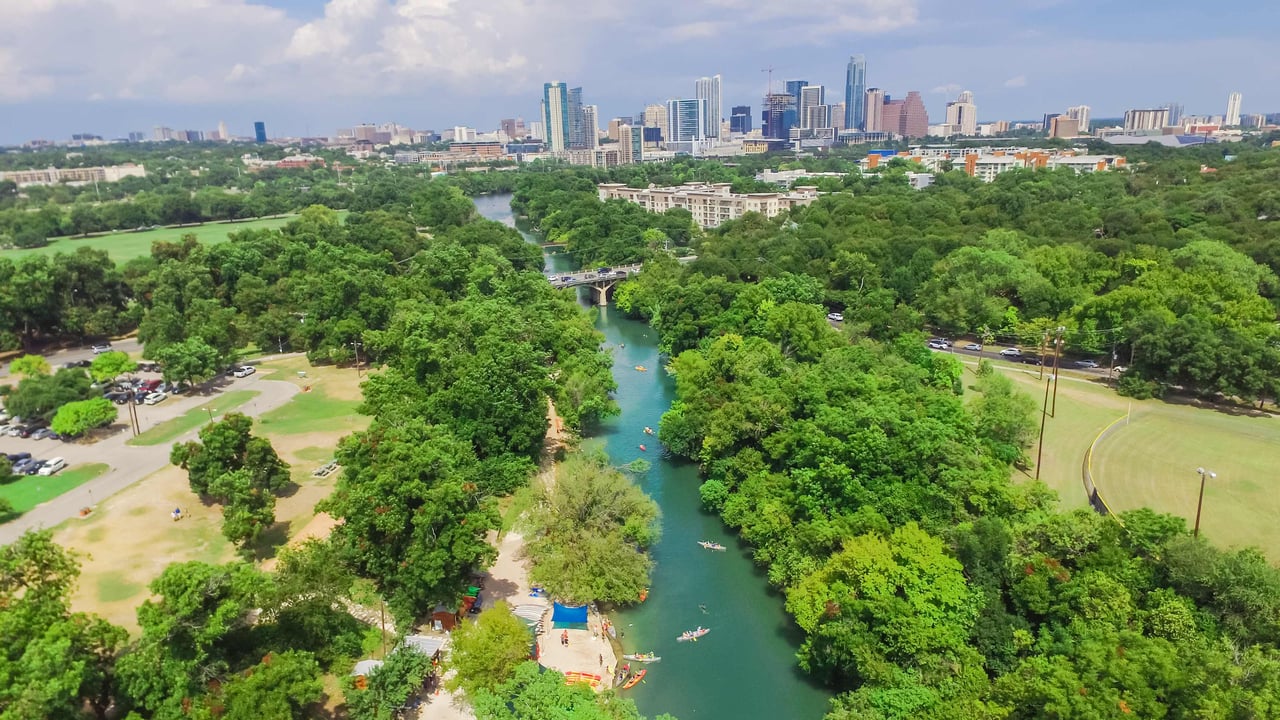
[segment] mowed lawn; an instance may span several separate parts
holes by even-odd
[[[1064,371],[1058,385],[1056,416],[1047,418],[1040,479],[1057,492],[1064,508],[1087,507],[1080,470],[1084,454],[1099,432],[1117,418],[1132,418],[1101,441],[1095,450],[1092,473],[1103,498],[1115,512],[1145,507],[1185,518],[1189,529],[1194,522],[1199,483],[1196,467],[1204,467],[1218,474],[1206,488],[1201,531],[1211,541],[1222,547],[1257,546],[1280,563],[1280,495],[1273,486],[1280,477],[1275,470],[1280,453],[1280,417],[1233,411],[1227,412],[1158,400],[1135,401],[1121,396],[1086,374]],[[996,367],[1036,400],[1037,411],[1044,399],[1044,383],[1033,368],[996,362]],[[966,365],[965,385],[974,383],[971,365]],[[1034,462],[1037,450],[1034,444],[1028,451]],[[1034,477],[1034,467],[1029,473],[1015,477]]]
[[[128,445],[145,446],[170,443],[213,419],[217,419],[229,412],[234,411],[261,393],[254,390],[232,390],[224,392],[179,416],[160,423],[127,441]]]
[[[101,463],[96,463],[66,469],[53,476],[24,476],[11,483],[0,486],[0,498],[5,498],[11,502],[16,513],[23,513],[49,500],[73,489],[101,475],[109,469],[108,465]]]
[[[1117,511],[1144,506],[1186,518],[1189,528],[1194,522],[1201,478],[1195,470],[1202,466],[1218,476],[1207,481],[1200,531],[1217,545],[1231,547],[1258,545],[1275,561],[1280,561],[1280,495],[1277,484],[1280,455],[1280,417],[1236,415],[1172,405],[1144,406],[1140,412],[1136,407],[1130,423],[1118,427],[1099,444],[1094,457],[1093,475],[1110,507]]]
[[[134,258],[149,255],[153,241],[178,242],[184,235],[193,234],[203,244],[214,244],[226,241],[229,233],[253,229],[276,228],[283,226],[294,218],[290,216],[231,223],[207,223],[203,225],[178,228],[165,228],[140,232],[127,231],[108,235],[85,238],[68,237],[52,239],[49,245],[39,248],[2,250],[0,255],[14,259],[27,255],[52,255],[56,253],[73,253],[78,247],[90,247],[96,249],[106,250],[114,261],[122,263]]]
[[[280,435],[289,435],[322,432],[341,432],[345,434],[364,429],[368,424],[370,418],[357,414],[356,410],[362,400],[356,369],[330,366],[311,366],[303,356],[286,360],[274,361],[263,367],[264,371],[270,370],[263,379],[288,381],[297,384],[301,390],[289,403],[261,415],[256,421],[265,433]]]

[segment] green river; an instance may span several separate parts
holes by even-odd
[[[663,456],[657,438],[643,433],[643,427],[657,428],[660,417],[675,397],[675,381],[665,373],[657,347],[657,334],[646,325],[603,307],[596,322],[613,354],[620,414],[607,422],[590,441],[602,443],[617,466],[641,457],[653,464],[640,483],[662,510],[662,539],[652,550],[655,565],[649,599],[615,618],[627,652],[656,652],[663,660],[649,665],[646,680],[628,693],[647,717],[667,712],[682,720],[816,720],[825,714],[829,693],[809,681],[796,665],[795,654],[803,636],[785,612],[781,595],[770,588],[762,571],[751,561],[748,549],[715,516],[701,510],[698,492],[699,480],[696,465]],[[475,198],[477,208],[484,217],[515,227],[508,194]],[[697,642],[676,642],[681,631],[707,626],[712,631]],[[555,272],[573,269],[568,255],[550,254],[546,266]],[[708,551],[696,544],[703,539],[727,545],[728,552]],[[589,293],[580,290],[584,303]]]

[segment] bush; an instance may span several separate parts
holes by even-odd
[[[717,513],[721,511],[729,497],[729,489],[722,481],[715,479],[709,479],[700,486],[699,492],[703,508],[708,511]]]
[[[1163,385],[1157,381],[1145,379],[1127,372],[1120,376],[1117,386],[1118,394],[1141,400],[1162,397],[1165,389]]]
[[[104,398],[94,398],[86,400],[71,402],[59,407],[50,424],[50,428],[59,435],[70,436],[78,436],[91,429],[111,424],[118,417],[118,410],[112,402]]]

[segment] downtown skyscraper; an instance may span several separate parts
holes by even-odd
[[[544,84],[544,93],[542,105],[546,149],[552,152],[561,152],[569,148],[569,102],[567,85],[563,82],[550,82]]]
[[[850,57],[847,67],[845,93],[845,128],[849,130],[865,130],[866,61],[864,55],[858,54]]]
[[[698,79],[695,84],[695,99],[703,101],[704,116],[702,133],[704,138],[719,138],[721,122],[723,118],[722,105],[721,75],[717,74],[710,77],[703,77]]]

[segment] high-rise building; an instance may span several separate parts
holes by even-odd
[[[642,127],[622,123],[618,128],[619,163],[632,164],[642,162],[644,140]]]
[[[505,118],[500,121],[500,129],[510,140],[516,140],[525,138],[528,134],[523,118]]]
[[[1088,133],[1089,127],[1091,108],[1087,105],[1070,106],[1067,110],[1066,115],[1076,121],[1076,129],[1077,133]]]
[[[857,54],[851,56],[847,64],[845,94],[845,128],[851,130],[866,130],[865,123],[865,105],[863,101],[866,91],[866,65],[864,55]]]
[[[798,104],[798,114],[799,126],[803,129],[809,129],[817,127],[829,127],[829,123],[823,116],[828,109],[825,105],[825,88],[821,85],[807,85],[800,88]],[[822,125],[814,125],[813,120],[821,118]],[[819,107],[823,109],[815,114],[814,110]]]
[[[363,123],[353,127],[353,137],[358,141],[362,141],[373,142],[378,131],[376,125],[368,123]]]
[[[132,131],[128,133],[128,138],[129,142],[134,143],[144,142],[146,140],[146,136],[144,132],[140,131]]]
[[[1049,131],[1052,120],[1062,115],[1059,113],[1044,113],[1042,120],[1041,130],[1047,133]]]
[[[658,104],[647,105],[644,111],[644,127],[658,129],[662,141],[670,137],[667,121],[667,110],[666,106]]]
[[[946,107],[946,123],[954,128],[953,133],[964,136],[972,136],[977,134],[977,112],[972,93],[966,90],[961,93],[956,101],[948,103]]]
[[[561,152],[569,149],[569,92],[565,82],[550,82],[544,84],[544,94],[542,106],[546,148],[552,152]]]
[[[904,101],[900,122],[900,136],[911,138],[926,137],[928,128],[928,113],[920,93],[916,91],[909,91]]]
[[[788,139],[790,129],[793,124],[790,119],[794,117],[793,96],[785,93],[774,93],[766,95],[763,99],[762,122],[762,133],[764,137],[776,139]]]
[[[530,137],[535,139],[542,140],[546,140],[545,121],[543,120],[529,122],[526,137]]]
[[[615,118],[610,120],[606,130],[606,138],[619,143],[620,139],[619,130],[622,125],[630,125],[632,121],[628,118]]]
[[[218,125],[218,139],[221,141],[226,142],[230,140],[230,138],[227,127],[225,121],[220,121]]]
[[[704,140],[703,130],[706,110],[704,100],[697,98],[668,100],[668,127],[671,133],[666,139],[666,143],[689,142]]]
[[[1053,138],[1073,138],[1079,136],[1078,127],[1078,120],[1068,115],[1059,115],[1052,118],[1048,133],[1048,137]]]
[[[1181,103],[1171,102],[1160,106],[1169,111],[1167,122],[1168,125],[1172,126],[1181,125],[1184,112],[1184,108]]]
[[[582,127],[583,139],[587,149],[596,149],[599,145],[598,107],[594,105],[586,105],[582,107]]]
[[[254,123],[255,141],[260,144],[267,142],[267,135],[264,121],[256,121]]]
[[[845,119],[845,102],[840,102],[830,106],[830,111],[829,115],[831,127],[838,131],[845,129],[844,125]]]
[[[1165,108],[1158,108],[1154,109],[1133,109],[1125,111],[1124,122],[1125,131],[1159,130],[1168,125],[1169,109]]]
[[[737,133],[746,134],[752,132],[752,121],[750,113],[750,106],[733,106],[730,118],[730,133]]]
[[[1241,114],[1242,94],[1238,92],[1233,92],[1229,94],[1225,119],[1225,125],[1231,127],[1240,126]]]
[[[722,110],[722,102],[721,75],[717,74],[710,77],[703,77],[698,79],[695,84],[695,98],[703,101],[705,111],[703,131],[704,138],[718,138],[720,134],[720,124],[723,117]]]
[[[568,148],[573,149],[588,149],[589,145],[584,123],[584,115],[582,99],[582,87],[568,89],[567,99],[568,133]]]
[[[863,103],[864,107],[863,114],[863,131],[868,132],[881,132],[885,130],[883,119],[883,113],[886,97],[881,89],[873,87],[865,90]],[[856,129],[851,127],[845,129]]]

